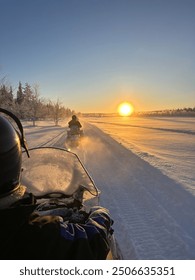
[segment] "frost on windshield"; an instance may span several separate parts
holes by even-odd
[[[30,151],[30,159],[24,156],[23,161],[22,184],[26,186],[29,192],[31,192],[36,195],[38,195],[46,193],[59,191],[69,195],[73,194],[78,188],[81,185],[87,188],[90,192],[86,192],[85,197],[89,196],[91,191],[92,195],[96,195],[96,191],[94,188],[93,184],[85,170],[80,163],[77,157],[73,154],[66,151],[62,150],[47,148],[43,148],[39,149],[35,149]]]

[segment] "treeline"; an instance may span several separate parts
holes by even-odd
[[[73,110],[64,107],[59,99],[55,101],[47,100],[40,95],[39,89],[38,85],[31,86],[28,82],[23,86],[20,81],[15,94],[14,93],[12,87],[7,85],[4,83],[0,83],[0,107],[11,111],[17,115],[20,119],[25,120],[32,120],[34,126],[36,121],[36,120],[43,119],[53,119],[55,125],[58,125],[59,120],[70,116],[75,113]]]
[[[171,117],[195,117],[195,107],[191,108],[191,107],[174,109],[161,110],[151,111],[139,112],[135,112],[134,116],[149,116],[154,117],[158,116]]]

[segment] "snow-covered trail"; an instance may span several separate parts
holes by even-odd
[[[178,183],[161,172],[159,169],[152,166],[130,150],[126,148],[94,125],[88,123],[84,123],[84,131],[86,136],[82,144],[75,152],[79,155],[101,192],[101,196],[100,203],[109,209],[114,222],[115,235],[119,244],[124,259],[195,259],[195,197]],[[55,138],[50,144],[54,145],[54,141],[59,146],[63,145],[66,133],[66,127],[57,127],[49,126],[25,127],[25,131],[29,147],[36,146]]]
[[[87,137],[82,146],[77,152],[83,160],[88,170],[101,191],[101,204],[109,209],[114,220],[115,235],[119,243],[124,259],[195,259],[195,197],[189,193],[178,183],[168,177],[123,146],[94,126],[89,124],[85,124],[85,133]]]

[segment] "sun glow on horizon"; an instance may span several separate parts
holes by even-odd
[[[134,112],[134,108],[132,104],[128,102],[125,102],[121,103],[118,107],[118,112],[120,116],[129,116]]]

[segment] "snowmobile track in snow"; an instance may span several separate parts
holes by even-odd
[[[67,132],[63,131],[61,132],[47,141],[39,144],[40,145],[36,145],[39,147],[48,146],[52,146],[65,147],[66,133]]]

